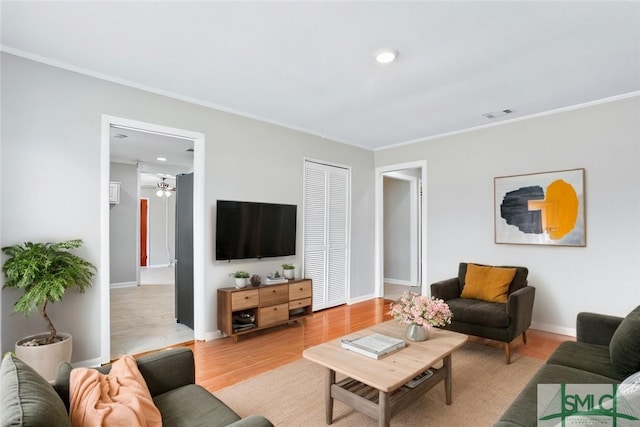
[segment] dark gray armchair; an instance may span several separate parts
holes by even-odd
[[[526,345],[526,331],[531,325],[535,288],[527,284],[528,269],[524,267],[508,266],[517,270],[509,288],[506,303],[489,302],[480,300],[460,297],[465,284],[465,279],[468,263],[460,263],[457,277],[445,280],[431,284],[431,295],[437,298],[442,299],[448,304],[453,314],[452,323],[443,328],[466,334],[504,342],[504,347],[507,365],[511,360],[511,350],[510,343],[521,334]]]

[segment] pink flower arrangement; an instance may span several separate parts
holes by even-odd
[[[407,324],[416,324],[424,326],[444,326],[451,323],[452,313],[448,305],[441,299],[431,298],[410,292],[405,292],[400,299],[391,304],[390,309],[390,314],[396,319]]]

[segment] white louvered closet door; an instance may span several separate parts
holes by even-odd
[[[350,173],[348,169],[305,161],[304,228],[304,276],[313,280],[313,311],[346,303],[347,297],[349,267],[348,263],[349,221],[349,191]]]

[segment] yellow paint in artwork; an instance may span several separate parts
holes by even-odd
[[[550,184],[547,188],[545,200],[547,208],[542,210],[543,220],[544,227],[548,234],[550,239],[555,240],[560,239],[573,230],[578,216],[579,201],[576,193],[573,187],[563,180],[556,180]]]

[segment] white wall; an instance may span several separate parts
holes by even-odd
[[[168,198],[165,197],[157,198],[155,189],[141,189],[141,197],[148,198],[149,222],[148,226],[149,230],[148,263],[149,266],[167,266],[175,257],[175,203],[176,199],[175,194]]]
[[[576,314],[581,311],[593,311],[623,316],[640,303],[640,97],[634,97],[449,136],[376,151],[376,167],[426,159],[428,174],[425,194],[427,209],[427,283],[455,276],[459,261],[523,265],[530,269],[529,283],[537,288],[534,312],[534,325],[550,330],[571,332],[575,325]],[[582,248],[520,245],[498,245],[494,243],[493,177],[585,167],[587,246]]]
[[[415,256],[411,250],[411,195],[411,182],[388,177],[384,177],[383,185],[384,231],[384,275],[385,281],[390,283],[411,284],[411,255]]]
[[[11,177],[12,186],[3,186],[0,207],[2,246],[29,240],[56,240],[80,237],[86,244],[79,253],[98,265],[100,257],[100,156],[101,120],[103,114],[204,133],[206,142],[205,173],[205,285],[206,332],[217,331],[216,288],[233,285],[227,273],[240,268],[262,275],[279,268],[285,259],[272,259],[226,263],[214,261],[214,240],[215,200],[230,199],[297,204],[299,209],[297,256],[286,259],[302,266],[302,195],[303,159],[307,157],[352,166],[352,217],[357,219],[352,223],[351,298],[358,299],[373,295],[373,191],[374,157],[372,152],[269,124],[89,77],[2,53],[0,74],[2,90],[2,182]],[[69,292],[62,303],[52,305],[50,314],[59,330],[74,334],[73,362],[100,358],[100,292],[96,285],[84,294]],[[1,292],[2,318],[2,351],[12,350],[14,341],[24,335],[44,330],[44,325],[37,315],[28,320],[10,314],[16,294],[11,290]],[[60,191],[52,191],[43,183],[54,182],[60,185]]]
[[[138,285],[138,254],[137,249],[138,241],[137,226],[138,204],[138,189],[137,185],[138,175],[136,165],[117,163],[111,162],[110,167],[110,181],[120,182],[120,204],[110,204],[109,215],[110,229],[110,284]]]

